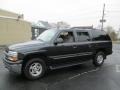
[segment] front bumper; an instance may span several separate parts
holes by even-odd
[[[5,66],[5,68],[9,69],[8,70],[17,74],[21,74],[22,66],[22,60],[16,61],[18,62],[14,62],[7,60],[4,56],[3,61],[3,62]]]

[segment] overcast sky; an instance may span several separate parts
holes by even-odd
[[[105,26],[110,25],[117,29],[120,27],[120,0],[0,0],[0,8],[3,9],[18,13],[23,14],[24,14],[25,20],[37,22],[39,20],[41,20],[51,22],[64,21],[68,23],[73,26],[94,25],[93,26],[95,27],[99,25],[100,24],[99,21],[102,15],[103,2],[104,3],[106,4],[105,20],[106,18],[107,22],[106,21]]]

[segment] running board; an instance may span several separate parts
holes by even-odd
[[[82,62],[70,64],[65,64],[53,66],[49,66],[51,70],[64,68],[67,67],[78,65],[83,64],[88,62],[90,61],[84,61],[86,62]]]

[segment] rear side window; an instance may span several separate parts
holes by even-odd
[[[107,32],[95,30],[90,31],[92,32],[93,40],[94,41],[103,41],[110,40],[110,37],[105,33]]]
[[[90,40],[89,33],[88,32],[84,32],[80,31],[81,32],[77,32],[78,43],[79,42],[89,41]]]

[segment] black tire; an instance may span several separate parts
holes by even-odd
[[[30,80],[34,80],[39,78],[43,76],[44,75],[46,70],[46,66],[43,60],[39,58],[34,58],[30,60],[25,64],[25,66],[23,68],[23,74],[26,78]],[[39,68],[42,68],[40,72],[40,74],[35,76],[31,74],[31,73],[33,70],[35,74],[35,70],[37,70],[36,73],[38,71],[38,73],[40,69],[39,70],[35,69],[34,67],[36,63],[37,64],[40,66]],[[32,69],[32,71],[29,69],[33,68],[34,68],[34,70]],[[34,65],[34,66],[33,67],[33,65]]]
[[[97,67],[103,65],[105,57],[105,56],[104,52],[100,51],[101,52],[97,52],[93,59],[93,65]],[[101,57],[101,60],[98,60],[99,57]],[[103,57],[103,61],[102,59]]]

